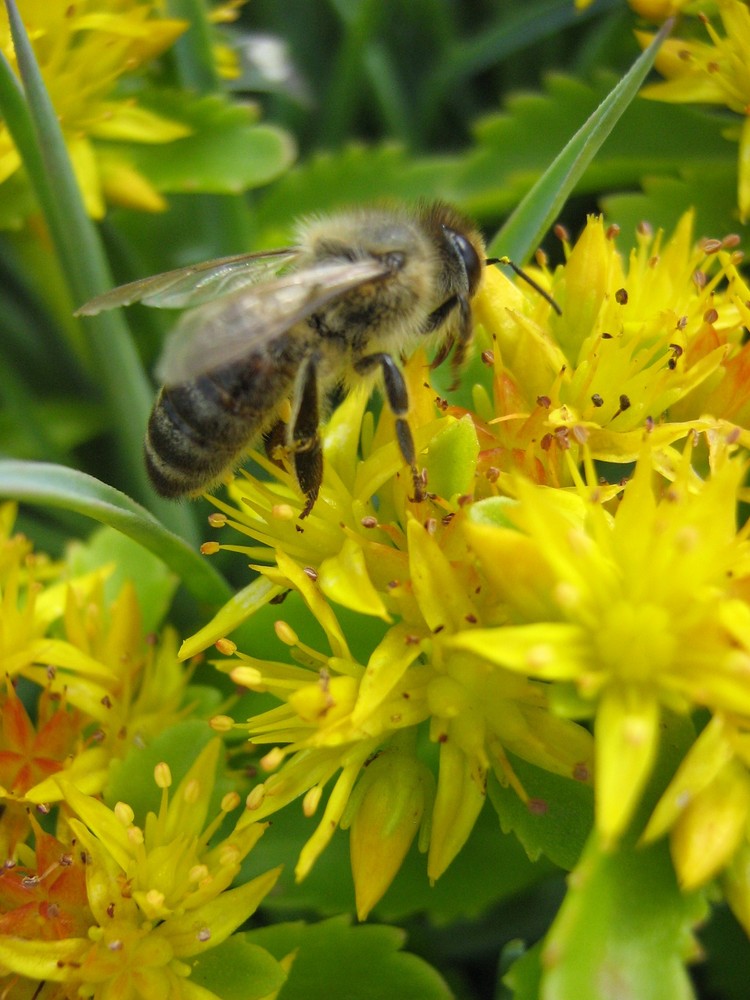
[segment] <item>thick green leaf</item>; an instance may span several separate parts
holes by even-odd
[[[542,93],[512,95],[501,113],[484,116],[474,127],[475,146],[465,155],[465,168],[455,181],[463,207],[481,220],[515,206],[582,123],[595,114],[615,80],[608,74],[591,83],[557,73],[547,79]],[[700,164],[698,170],[720,165],[736,165],[736,147],[722,136],[725,123],[720,116],[688,107],[670,105],[637,97],[626,109],[578,182],[576,193],[592,193],[638,185],[643,177],[661,174],[678,175],[687,164]]]
[[[222,95],[212,94],[197,98],[183,92],[158,91],[139,94],[140,105],[192,128],[192,133],[184,138],[158,145],[117,143],[117,150],[124,151],[135,167],[146,175],[156,188],[165,193],[204,192],[219,194],[236,194],[271,181],[284,172],[295,158],[295,146],[289,134],[274,126],[256,123],[257,114],[249,107],[232,103]]]
[[[498,1000],[538,1000],[540,993],[542,971],[541,962],[542,942],[537,942],[534,946],[526,951],[512,964],[507,972],[502,977],[502,986],[499,987]],[[504,951],[501,958],[505,957],[506,951],[510,949],[510,944]]]
[[[556,870],[547,859],[531,862],[516,837],[501,833],[493,810],[486,808],[482,812],[467,843],[446,872],[432,887],[426,875],[426,856],[412,847],[393,883],[375,910],[376,919],[400,922],[419,913],[427,913],[432,924],[443,926],[457,920],[475,920],[491,907],[504,902],[549,878]],[[253,859],[264,868],[285,865],[277,889],[264,905],[281,915],[308,909],[327,915],[354,911],[354,897],[349,852],[349,833],[342,831],[337,832],[308,877],[300,885],[294,882],[294,867],[301,847],[312,834],[318,819],[304,816],[298,804],[293,803],[273,817],[273,835],[264,838],[254,849]]]
[[[695,237],[712,236],[721,238],[728,232],[736,232],[743,236],[745,244],[749,227],[741,224],[737,218],[737,151],[732,148],[733,158],[727,163],[711,162],[699,166],[691,159],[679,176],[654,175],[644,178],[642,191],[607,195],[602,200],[602,206],[609,220],[617,223],[629,237],[644,220],[655,229],[662,228],[669,234],[690,205],[695,209]]]
[[[544,945],[541,1000],[666,1000],[692,1000],[694,994],[684,962],[697,956],[691,931],[706,914],[702,895],[683,896],[678,888],[666,843],[643,849],[627,847],[608,853],[601,851],[594,836],[569,882],[569,892]]]
[[[513,831],[531,857],[536,859],[541,853],[566,870],[571,870],[575,865],[593,826],[593,789],[589,786],[535,767],[517,758],[513,758],[512,763],[518,777],[531,798],[545,804],[544,811],[530,810],[510,787],[502,787],[493,777],[488,784],[488,796],[498,815],[502,829],[507,832]]]
[[[336,152],[315,154],[282,177],[257,204],[258,244],[268,246],[285,244],[290,239],[290,227],[295,217],[347,205],[365,204],[381,198],[416,200],[421,197],[441,197],[457,201],[451,185],[462,165],[462,157],[435,156],[414,158],[402,147],[393,143],[375,147],[351,144]]]
[[[81,472],[50,464],[0,460],[0,496],[26,503],[75,511],[122,532],[160,558],[179,578],[189,592],[197,599],[212,605],[222,604],[232,596],[232,591],[216,570],[185,541],[166,529],[146,510],[123,493]]]
[[[287,982],[278,993],[278,1000],[330,1000],[335,997],[350,1000],[386,1000],[414,998],[421,1000],[449,1000],[453,995],[447,985],[436,971],[419,957],[400,951],[404,941],[404,932],[390,927],[371,925],[351,927],[347,918],[338,917],[313,925],[298,923],[281,924],[248,933],[247,940],[266,948],[278,959],[296,952]]]
[[[105,526],[93,532],[85,542],[68,546],[67,563],[73,574],[85,574],[101,566],[114,563],[114,568],[105,583],[105,598],[107,602],[113,601],[126,581],[132,582],[137,595],[142,618],[142,626],[145,633],[156,632],[167,613],[179,581],[162,560],[148,551],[120,531]]]
[[[541,178],[526,195],[489,246],[489,252],[506,254],[518,262],[524,261],[540,242],[603,143],[638,91],[652,65],[661,44],[671,29],[673,22],[667,21],[649,46],[636,61],[628,72],[562,150]]]
[[[216,736],[203,720],[189,719],[180,722],[161,732],[145,745],[134,741],[125,757],[111,762],[107,785],[104,791],[104,799],[110,806],[119,801],[127,802],[132,808],[139,822],[143,822],[148,811],[158,812],[162,794],[154,780],[154,768],[161,762],[168,763],[172,776],[173,786],[176,787],[188,771],[201,751]],[[216,787],[213,792],[212,802],[218,802],[227,787]],[[225,764],[223,758],[217,768],[217,776],[223,775]]]
[[[279,962],[265,949],[248,941],[245,934],[239,933],[233,935],[219,946],[211,949],[190,960],[192,970],[189,983],[201,986],[223,1000],[261,1000],[280,988],[286,979],[286,974]]]

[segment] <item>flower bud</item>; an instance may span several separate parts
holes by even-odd
[[[360,802],[351,825],[350,850],[358,918],[363,921],[391,884],[421,824],[426,805],[432,794],[432,777],[428,770],[410,754],[387,750],[371,763],[359,785]]]

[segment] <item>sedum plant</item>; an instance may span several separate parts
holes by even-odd
[[[750,428],[743,114],[745,3],[572,6],[560,0],[509,12],[478,4],[475,24],[436,0],[413,5],[329,4],[260,10],[188,0],[91,0],[66,6],[8,0],[0,22],[0,263],[7,270],[0,392],[12,405],[0,422],[0,642],[6,679],[0,695],[0,995],[31,998],[512,997],[517,999],[743,997],[750,928],[749,577],[746,470]],[[422,349],[400,360],[426,496],[416,499],[392,414],[366,381],[339,398],[320,428],[326,467],[319,498],[306,518],[289,453],[255,448],[230,482],[194,505],[168,506],[151,493],[141,467],[141,437],[153,395],[146,373],[168,323],[144,311],[73,320],[73,310],[117,281],[219,255],[284,245],[294,216],[354,202],[444,197],[496,232],[487,252],[513,256],[533,285],[488,264],[471,304],[475,339],[457,387]],[[500,64],[532,47],[541,60],[561,24],[572,41],[564,71],[497,106],[485,93]],[[460,151],[439,146],[440,117],[454,125]],[[329,31],[335,48],[302,44]],[[599,52],[597,73],[582,55]]]

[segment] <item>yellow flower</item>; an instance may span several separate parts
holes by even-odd
[[[474,305],[483,364],[470,392],[473,410],[435,397],[425,356],[417,352],[405,365],[413,433],[427,473],[427,499],[415,505],[387,407],[374,419],[361,386],[345,399],[322,432],[327,471],[320,496],[308,519],[297,520],[302,504],[290,470],[253,455],[264,476],[243,475],[230,487],[230,502],[214,499],[213,526],[247,535],[251,544],[208,542],[203,551],[232,550],[246,556],[260,575],[181,648],[186,657],[214,643],[228,658],[218,664],[238,685],[274,696],[280,704],[244,723],[252,743],[269,747],[261,763],[269,776],[250,793],[248,817],[264,818],[301,796],[305,814],[323,813],[296,866],[302,879],[341,823],[356,830],[352,857],[360,916],[368,912],[385,889],[418,825],[430,879],[438,878],[465,844],[484,802],[488,780],[510,786],[533,813],[544,808],[519,778],[517,761],[578,782],[595,781],[596,824],[607,843],[626,830],[653,768],[662,710],[746,713],[748,546],[734,524],[746,467],[734,452],[748,444],[748,397],[742,386],[748,292],[738,273],[733,239],[694,246],[689,214],[669,241],[644,231],[625,262],[599,219],[591,219],[561,268],[539,276],[563,308],[558,317],[543,298],[488,270]],[[240,653],[226,635],[253,613],[277,634],[276,653],[257,624],[258,647]],[[622,479],[638,465],[628,486],[599,484],[594,459],[622,464]],[[380,833],[382,881],[363,859]],[[395,770],[392,789],[368,776],[373,773]],[[427,796],[422,765],[434,774],[435,796]],[[411,816],[403,806],[405,788],[420,805]],[[289,615],[279,619],[274,605],[289,595]],[[574,720],[595,718],[595,736]]]
[[[747,603],[748,545],[743,533],[737,534],[735,524],[737,501],[745,471],[744,463],[725,457],[705,482],[698,481],[689,464],[689,449],[673,483],[662,491],[653,488],[650,456],[645,451],[613,517],[606,511],[596,488],[581,486],[578,512],[559,502],[559,494],[518,480],[518,505],[504,508],[503,515],[515,527],[486,527],[481,521],[467,526],[478,558],[486,565],[503,566],[503,590],[511,623],[504,627],[462,632],[450,644],[524,675],[575,686],[581,700],[574,712],[595,714],[597,824],[606,841],[619,837],[629,822],[651,771],[657,750],[662,707],[685,714],[700,706],[716,712],[750,713],[750,692],[746,681],[750,667],[750,609]],[[532,569],[508,559],[517,553],[520,531]]]
[[[427,872],[431,880],[440,877],[466,841],[484,803],[487,780],[491,773],[535,808],[512,767],[509,753],[570,779],[587,781],[592,771],[591,736],[586,730],[550,712],[545,685],[525,680],[483,658],[453,648],[452,638],[502,619],[504,613],[491,586],[467,546],[462,528],[466,516],[459,508],[450,517],[424,525],[407,516],[401,556],[396,547],[387,567],[400,566],[399,575],[383,585],[382,594],[369,582],[380,603],[364,611],[354,585],[351,605],[357,605],[363,629],[369,631],[366,615],[379,622],[381,603],[387,620],[399,618],[374,645],[367,663],[358,662],[324,593],[324,572],[340,581],[353,563],[366,575],[367,557],[350,537],[349,553],[322,562],[319,575],[277,550],[275,567],[262,572],[283,587],[295,589],[325,633],[332,653],[325,654],[300,641],[288,624],[277,622],[277,636],[288,645],[299,666],[243,655],[219,663],[238,685],[274,694],[284,704],[244,723],[253,743],[276,745],[261,762],[267,770],[275,770],[286,756],[286,763],[249,794],[247,819],[263,819],[302,794],[305,814],[315,813],[325,786],[339,771],[318,827],[302,851],[296,870],[298,880],[306,875],[344,817],[372,841],[379,816],[383,841],[393,822],[398,829],[398,843],[386,848],[388,860],[377,881],[365,869],[362,851],[353,845],[360,914],[366,913],[390,882],[401,860],[409,827],[385,817],[381,798],[376,809],[369,794],[356,793],[359,806],[351,816],[350,796],[358,780],[367,782],[371,758],[398,763],[398,773],[410,786],[421,771],[415,749],[403,750],[404,737],[425,724],[425,733],[439,750],[435,799],[426,821],[429,825]],[[219,644],[224,652],[235,653],[234,644]],[[391,799],[394,810],[402,798]],[[363,808],[368,817],[356,820]],[[326,567],[336,564],[338,575]]]
[[[741,123],[730,134],[740,142],[738,198],[741,220],[745,221],[750,211],[750,122],[747,111],[750,107],[750,68],[747,57],[750,40],[750,13],[746,4],[737,0],[717,0],[725,34],[721,36],[706,17],[701,16],[711,42],[671,39],[663,43],[655,62],[656,67],[669,81],[644,87],[642,96],[677,103],[695,102],[723,105],[742,117]],[[639,34],[639,40],[645,47],[651,40],[651,36]]]
[[[672,445],[693,431],[719,427],[719,418],[730,420],[740,416],[747,392],[743,388],[734,399],[745,354],[743,347],[747,289],[737,271],[730,240],[693,245],[691,213],[687,213],[668,242],[644,230],[638,234],[636,247],[625,262],[600,218],[592,218],[552,279],[542,274],[563,311],[558,317],[538,295],[524,291],[495,270],[488,273],[477,298],[475,314],[491,341],[491,351],[484,356],[493,371],[490,392],[475,387],[474,402],[480,447],[479,470],[491,484],[506,472],[523,471],[530,479],[553,486],[572,484],[570,457],[579,462],[584,448],[596,459],[617,463],[631,462],[639,454],[644,429],[648,429],[655,468],[673,463]],[[474,496],[491,492],[479,479]],[[706,410],[709,401],[720,406]]]
[[[104,216],[106,200],[150,212],[164,209],[164,200],[144,175],[137,172],[117,149],[117,142],[166,143],[189,134],[189,129],[139,105],[132,96],[120,96],[114,91],[121,76],[135,72],[172,45],[187,26],[185,22],[153,16],[153,0],[82,0],[69,4],[48,2],[44,0],[19,0],[18,6],[39,63],[42,76],[61,125],[69,153],[88,211],[95,219]],[[0,183],[18,172],[21,161],[4,122],[0,126]],[[15,58],[6,11],[0,12],[0,48],[14,68]]]
[[[132,585],[124,584],[113,603],[104,599],[104,583],[111,570],[105,568],[69,580],[61,579],[63,567],[33,553],[27,539],[12,532],[14,505],[0,506],[0,651],[9,688],[0,694],[0,798],[4,807],[0,821],[0,847],[4,856],[13,856],[16,844],[28,834],[28,806],[47,808],[60,799],[60,774],[90,795],[102,791],[113,759],[123,758],[132,746],[148,740],[184,716],[185,691],[191,675],[178,661],[176,633],[167,628],[157,643],[144,638],[137,598]],[[28,684],[28,697],[36,697],[33,721],[9,684],[21,678]]]
[[[669,831],[673,861],[681,884],[687,891],[700,886],[726,868],[742,844],[747,844],[750,815],[750,750],[748,743],[748,719],[739,724],[722,714],[715,714],[689,750],[653,812],[643,836],[645,841],[651,841]]]
[[[18,925],[6,918],[0,936],[0,965],[4,973],[66,985],[68,995],[193,998],[197,993],[208,998],[216,995],[189,982],[192,969],[202,954],[224,942],[254,911],[278,878],[279,868],[230,889],[241,863],[265,830],[263,826],[247,825],[208,845],[222,821],[240,803],[237,794],[225,795],[219,815],[206,823],[219,755],[218,739],[206,746],[170,797],[171,776],[165,764],[156,765],[155,779],[163,794],[158,813],[148,813],[142,827],[135,824],[132,808],[122,801],[111,810],[61,778],[65,801],[77,816],[66,821],[75,843],[75,858],[84,855],[88,913],[69,887],[61,904],[71,912],[69,933],[52,940],[34,933],[22,907],[18,911]],[[78,905],[71,909],[70,896]]]

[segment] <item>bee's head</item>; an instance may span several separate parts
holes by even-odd
[[[474,225],[449,206],[439,202],[425,206],[423,218],[425,224],[430,231],[436,244],[440,249],[440,259],[442,270],[442,290],[446,298],[455,295],[471,298],[480,284],[485,256],[483,239]]]

